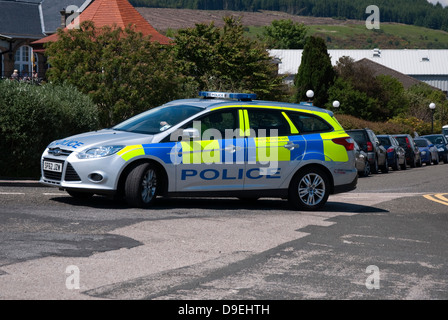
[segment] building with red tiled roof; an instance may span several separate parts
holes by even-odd
[[[135,28],[136,31],[141,32],[145,36],[150,36],[152,41],[158,42],[165,45],[170,44],[171,40],[167,37],[161,34],[126,0],[94,0],[83,10],[75,20],[70,19],[71,23],[64,28],[69,29],[73,28],[85,21],[92,21],[96,27],[100,28],[104,26],[115,26],[123,29],[131,25]],[[55,34],[49,36],[36,41],[31,44],[36,48],[36,50],[42,49],[43,44],[54,41],[57,41],[58,36],[56,32]]]
[[[151,40],[166,45],[172,41],[161,34],[126,0],[0,0],[0,77],[10,77],[14,69],[18,70],[20,77],[28,77],[35,73],[40,77],[44,77],[46,69],[46,59],[43,54],[45,43],[57,40],[57,29],[66,27],[67,21],[71,21],[73,17],[77,15],[80,21],[91,20],[99,27],[107,25],[125,28],[130,24],[145,36],[151,36]]]

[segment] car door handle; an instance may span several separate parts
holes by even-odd
[[[226,152],[233,153],[242,149],[242,147],[238,146],[230,145],[224,148],[226,149],[224,149]]]
[[[289,150],[292,150],[299,147],[299,145],[297,144],[295,144],[291,141],[289,142],[283,146],[285,148]]]

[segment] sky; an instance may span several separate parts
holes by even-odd
[[[443,7],[448,6],[448,0],[428,0],[428,2],[435,4],[438,2],[443,6]]]

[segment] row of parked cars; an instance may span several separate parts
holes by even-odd
[[[441,162],[448,163],[448,140],[446,136],[442,134],[435,134],[413,137],[408,134],[384,135],[376,135],[370,128],[361,129],[345,130],[355,141],[356,165],[360,177],[381,172],[385,173],[389,172],[390,167],[394,170],[406,170],[408,166],[412,168],[417,167],[421,167],[424,162],[427,165],[438,164]]]

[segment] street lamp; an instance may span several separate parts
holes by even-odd
[[[429,107],[431,111],[431,133],[434,133],[434,114],[436,106],[435,103],[431,103],[430,102]]]
[[[314,92],[313,90],[309,90],[306,92],[306,96],[308,97],[308,102],[310,102],[311,103],[314,96]]]
[[[333,107],[337,109],[340,107],[340,102],[336,100],[333,102]]]

